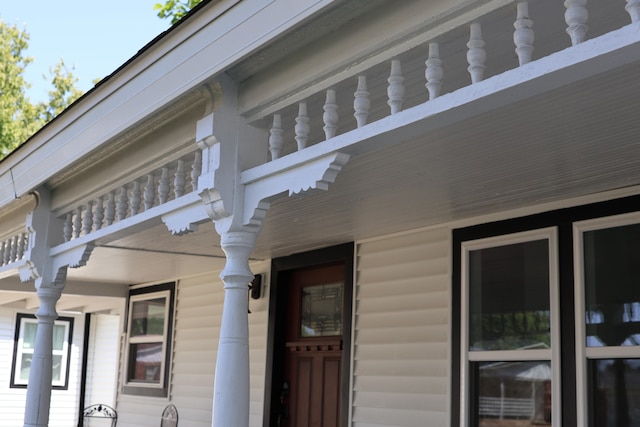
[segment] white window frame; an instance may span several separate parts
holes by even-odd
[[[28,384],[28,379],[21,379],[20,375],[22,368],[22,356],[25,354],[33,354],[36,349],[24,349],[24,333],[26,324],[31,324],[38,325],[38,320],[34,315],[18,314],[16,325],[16,334],[14,360],[12,365],[11,380],[11,387],[25,388]],[[71,334],[73,322],[73,318],[60,318],[54,321],[54,326],[64,326],[64,338],[63,345],[61,350],[52,349],[52,356],[61,356],[60,378],[56,380],[52,378],[52,387],[59,389],[66,389],[68,386],[68,372],[71,344]]]
[[[576,354],[576,382],[577,423],[584,426],[588,425],[589,415],[588,417],[589,406],[588,402],[587,359],[632,358],[640,358],[640,346],[586,347],[585,291],[584,262],[584,243],[583,234],[586,232],[630,225],[640,224],[640,211],[630,213],[580,221],[573,223],[574,247],[574,282]]]
[[[551,361],[552,379],[552,426],[561,427],[561,380],[560,357],[560,331],[558,246],[557,231],[556,227],[549,227],[540,229],[461,242],[461,317],[460,330],[461,334],[460,361],[461,384],[460,391],[460,426],[469,426],[470,414],[469,366],[470,362],[494,361],[529,361],[547,360]],[[549,244],[549,261],[550,330],[551,349],[469,351],[468,323],[469,297],[469,252],[488,248],[528,242],[537,240],[547,240]]]
[[[128,394],[146,394],[132,391],[132,388],[138,388],[154,390],[162,390],[166,389],[165,382],[166,364],[169,363],[167,359],[167,353],[169,334],[172,330],[169,323],[172,317],[170,311],[172,307],[172,290],[163,290],[155,292],[143,293],[130,296],[128,307],[127,328],[125,348],[125,354],[123,374],[123,383],[125,387],[124,392]],[[155,342],[162,342],[162,351],[160,371],[160,378],[158,382],[152,382],[129,380],[129,374],[130,367],[129,364],[130,348],[131,344],[157,343]],[[165,298],[163,333],[162,335],[148,335],[133,337],[130,336],[133,316],[133,307],[135,302],[157,299]]]

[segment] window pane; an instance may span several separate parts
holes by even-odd
[[[342,297],[343,283],[334,283],[332,284],[327,284],[303,287],[301,297],[301,320],[300,335],[303,337],[326,336],[331,336],[342,335]]]
[[[599,427],[615,426],[620,427],[640,427],[640,359],[604,359],[592,361],[591,373],[594,386],[593,409],[593,427]]]
[[[25,349],[34,349],[35,347],[37,324],[36,322],[26,322],[26,320],[23,324],[23,330],[22,334],[23,338],[23,342],[22,347]]]
[[[61,373],[63,368],[62,363],[63,359],[62,355],[53,355],[52,358],[52,381],[55,382],[60,382],[61,378]]]
[[[529,348],[550,348],[549,257],[548,240],[534,241],[469,251],[469,350],[511,350]]]
[[[584,260],[586,319],[587,346],[621,346],[638,345],[640,341],[640,224],[630,225],[586,232],[584,234]]]
[[[162,342],[158,343],[130,344],[129,351],[129,365],[128,380],[135,381],[153,383],[160,383],[162,360]]]
[[[56,324],[53,329],[53,350],[60,351],[64,349],[64,345],[66,338],[66,328],[64,325]]]
[[[475,364],[477,369],[477,388],[478,392],[475,407],[476,425],[483,427],[517,427],[550,425],[551,419],[551,365],[549,361],[535,361],[529,362],[512,361],[508,362],[487,362]]]
[[[20,373],[19,378],[22,381],[28,381],[29,377],[29,373],[32,360],[33,354],[29,353],[23,353],[21,357]]]
[[[164,331],[165,313],[166,297],[133,302],[132,307],[131,332],[130,336],[153,335],[163,335]]]

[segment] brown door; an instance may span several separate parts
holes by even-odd
[[[283,386],[285,390],[281,398],[284,410],[279,423],[281,427],[338,427],[340,423],[341,403],[343,329],[344,279],[344,263],[293,270],[288,277],[288,289],[289,293],[286,324],[284,380]]]

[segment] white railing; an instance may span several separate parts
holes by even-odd
[[[194,152],[167,164],[104,194],[98,196],[63,214],[64,226],[62,231],[65,243],[81,237],[105,228],[176,199],[197,189],[197,181],[201,171],[201,150]]]
[[[593,32],[596,37],[640,20],[640,0],[626,0],[626,19],[623,9],[607,0],[565,0],[563,5],[557,0],[516,1],[489,15],[477,17],[464,28],[444,31],[425,44],[395,57],[387,64],[379,64],[364,72],[355,74],[347,81],[343,81],[298,103],[282,108],[273,114],[263,118],[271,125],[268,146],[272,160],[305,148],[398,112],[408,107],[424,103],[465,86],[476,84],[486,78],[490,67],[493,75],[522,66],[535,60],[536,39],[541,38],[539,57],[543,57],[585,41],[590,27],[588,8],[593,7],[598,22],[593,22]],[[543,30],[541,34],[536,34],[534,28],[533,11]],[[422,71],[416,71],[416,55],[422,55]],[[381,68],[387,68],[386,83],[380,78]],[[547,19],[546,12],[557,14],[559,19]],[[555,22],[564,22],[564,27],[548,28]],[[559,42],[557,37],[566,32],[566,41]],[[403,73],[405,63],[409,65],[409,73]],[[409,90],[422,85],[424,91]],[[483,38],[486,28],[490,41]],[[490,58],[496,59],[493,65],[487,62]],[[354,94],[350,102],[345,94]],[[505,23],[513,29],[508,33]],[[469,76],[463,81],[465,71]],[[420,85],[415,79],[422,79]]]

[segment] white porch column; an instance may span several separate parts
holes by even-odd
[[[54,321],[58,318],[55,306],[61,295],[63,286],[52,287],[39,287],[36,291],[41,304],[36,314],[38,322],[34,352],[30,369],[27,392],[24,427],[48,427],[52,384],[52,366],[53,332]]]
[[[247,427],[249,423],[249,353],[248,330],[248,286],[254,277],[249,267],[249,257],[255,246],[258,231],[228,231],[221,233],[221,245],[226,255],[226,264],[220,276],[224,284],[225,293],[216,367],[215,375],[213,427]]]

